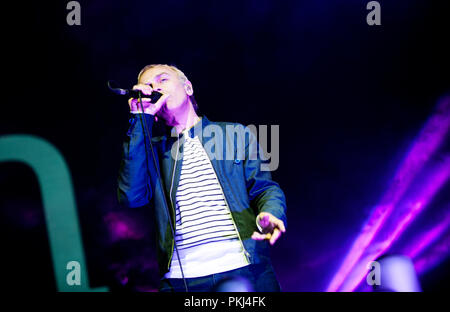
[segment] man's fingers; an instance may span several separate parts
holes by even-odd
[[[138,99],[133,98],[129,98],[128,103],[131,109],[133,110],[139,107],[140,109],[141,105]],[[142,102],[148,106],[148,104],[150,101],[150,99],[148,98],[142,98]]]
[[[285,229],[284,222],[277,218],[273,216],[271,218],[271,222],[277,227],[284,233],[286,231]]]
[[[284,224],[284,222],[272,215],[268,213],[264,213],[263,211],[259,220],[259,224],[260,224],[262,228],[278,227],[283,233],[286,231]]]
[[[140,90],[143,94],[148,95],[150,95],[152,93],[153,89],[148,85],[143,84],[139,84],[134,86],[133,85],[133,90]]]
[[[272,235],[269,233],[265,234],[257,233],[259,232],[255,232],[253,233],[251,238],[255,240],[261,240],[270,239]]]
[[[165,94],[163,94],[156,103],[151,103],[151,99],[149,98],[142,98],[142,104],[139,99],[131,98],[128,101],[130,108],[131,111],[137,111],[141,112],[143,111],[146,113],[154,115],[157,113],[166,102],[167,98],[171,95]]]
[[[270,244],[273,245],[280,236],[281,235],[281,231],[277,228],[275,228],[270,239]]]
[[[269,240],[270,244],[272,245],[276,244],[275,243],[281,235],[281,230],[277,228],[275,228],[273,232],[274,233],[261,234],[263,233],[255,232],[253,233],[251,238],[255,240],[261,241],[262,240]]]

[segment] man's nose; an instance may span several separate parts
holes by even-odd
[[[152,89],[154,91],[158,91],[159,93],[162,89],[158,83],[159,82],[154,83],[156,82],[152,83],[149,83],[149,85]]]

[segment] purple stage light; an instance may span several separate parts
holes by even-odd
[[[414,266],[419,276],[423,274],[434,267],[439,264],[444,260],[450,255],[450,234],[448,231],[447,234],[440,242],[436,244],[431,248],[424,254],[414,260]]]
[[[377,285],[376,291],[391,292],[420,292],[421,288],[417,273],[410,258],[402,255],[391,255],[378,260],[380,265],[380,270],[379,285]]]
[[[445,162],[434,171],[423,185],[422,190],[415,198],[409,200],[404,204],[397,205],[394,216],[392,214],[392,222],[388,223],[375,241],[365,250],[364,255],[353,268],[351,272],[341,287],[341,291],[354,291],[367,274],[366,264],[376,259],[388,251],[392,245],[400,236],[411,223],[423,210],[442,186],[447,182],[450,177],[450,157]]]
[[[122,240],[130,239],[135,240],[141,239],[145,236],[145,232],[141,228],[137,221],[123,213],[117,212],[110,212],[104,217],[104,221],[106,224],[109,232],[110,240],[113,243]]]
[[[447,210],[447,215],[444,217],[442,222],[435,226],[417,239],[407,248],[405,250],[403,254],[407,255],[410,258],[414,260],[427,248],[438,240],[448,229],[450,225],[450,215],[449,211],[450,207],[447,207],[446,212]]]
[[[374,259],[380,254],[379,250],[387,250],[394,240],[403,232],[406,227],[417,215],[423,208],[425,204],[421,199],[417,199],[413,205],[409,207],[408,212],[394,229],[389,232],[386,231],[391,238],[375,245],[371,249],[379,252],[365,252],[395,209],[416,176],[439,146],[447,134],[450,127],[450,97],[447,96],[438,103],[436,111],[428,121],[418,136],[403,162],[399,167],[388,189],[378,205],[374,208],[371,215],[359,234],[337,272],[331,281],[326,291],[351,291],[358,285],[362,278],[360,272],[366,272],[366,264]],[[446,180],[446,172],[449,170],[445,170],[444,174],[437,177],[437,181],[433,182],[428,190],[429,194],[434,194]],[[425,195],[427,203],[430,200],[431,196]],[[342,286],[345,281],[345,287]],[[444,179],[443,183],[440,179]]]

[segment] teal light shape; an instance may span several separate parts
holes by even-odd
[[[63,157],[56,147],[44,139],[35,136],[22,134],[0,136],[0,162],[20,162],[30,167],[37,178],[41,194],[52,258],[57,290],[62,292],[81,291],[108,291],[107,287],[90,288],[88,279],[87,268],[81,236],[80,226],[77,212],[70,171]],[[72,261],[77,261],[80,265],[80,285],[70,285],[67,281],[68,274],[72,272],[67,269],[67,264]]]

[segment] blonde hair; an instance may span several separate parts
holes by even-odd
[[[138,77],[138,84],[139,82],[141,77],[146,71],[156,67],[163,66],[167,67],[177,73],[178,78],[184,83],[187,81],[189,81],[185,74],[179,69],[175,66],[174,65],[162,64],[150,64],[148,65],[147,65],[139,72]],[[189,96],[189,97],[192,103],[194,109],[197,114],[200,114],[200,110],[196,101],[193,95]]]
[[[184,83],[184,82],[188,81],[188,79],[184,73],[179,69],[176,67],[172,65],[162,64],[149,64],[151,65],[146,65],[140,72],[138,76],[138,83],[141,77],[146,71],[156,67],[163,66],[170,68],[172,70],[177,73],[178,78]]]

